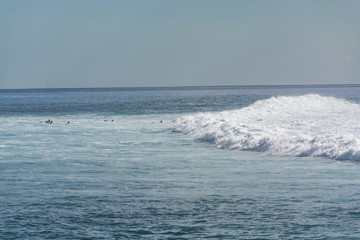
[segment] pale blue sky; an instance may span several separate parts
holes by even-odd
[[[360,83],[360,1],[356,0],[225,0],[74,0],[0,0],[0,88],[87,87],[116,87],[218,85],[295,84]]]

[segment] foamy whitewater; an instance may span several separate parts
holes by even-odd
[[[260,151],[275,155],[306,156],[315,156],[328,157],[341,160],[360,160],[360,123],[359,119],[360,113],[360,105],[340,98],[325,97],[315,94],[308,94],[303,96],[289,97],[280,96],[258,101],[247,107],[235,110],[212,113],[201,113],[180,118],[174,128],[177,131],[189,134],[198,139],[214,143],[217,148]]]
[[[360,151],[360,85],[323,85],[319,86],[238,86],[220,87],[68,89],[0,90],[0,239],[223,239],[360,239]]]

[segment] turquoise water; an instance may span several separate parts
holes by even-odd
[[[345,86],[286,86],[126,89],[61,89],[39,90],[0,90],[0,239],[360,239],[359,221],[360,217],[359,139],[360,85]],[[49,119],[53,120],[52,124],[44,123]]]

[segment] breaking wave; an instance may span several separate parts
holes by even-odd
[[[174,131],[190,135],[199,140],[213,143],[217,148],[229,149],[249,150],[268,153],[272,155],[307,156],[319,156],[342,160],[360,160],[360,105],[346,100],[332,97],[326,97],[314,94],[299,96],[280,96],[258,101],[247,107],[236,110],[212,113],[204,113],[186,116],[177,119],[173,127]]]

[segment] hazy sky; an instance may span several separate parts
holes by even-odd
[[[88,87],[123,87],[156,86],[289,84],[360,83],[360,0],[354,0],[200,0],[23,0],[0,0],[0,88]]]

